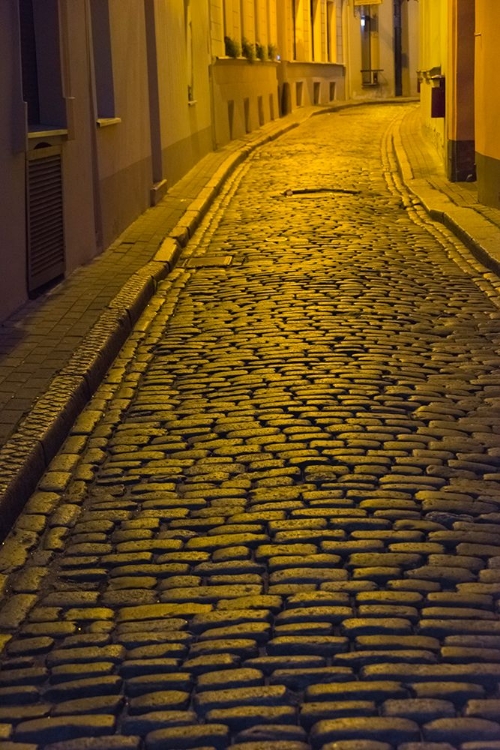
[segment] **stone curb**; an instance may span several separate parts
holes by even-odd
[[[52,379],[45,393],[36,400],[30,412],[22,421],[16,431],[0,449],[0,464],[2,471],[0,482],[0,542],[4,539],[53,458],[64,442],[75,420],[94,394],[138,319],[155,292],[159,281],[167,277],[178,261],[179,256],[217,196],[226,179],[252,152],[297,127],[310,116],[336,112],[344,109],[371,104],[404,104],[417,99],[397,99],[341,102],[305,112],[301,119],[282,122],[280,126],[243,145],[228,155],[196,197],[187,207],[183,216],[163,240],[153,259],[133,274],[103,312],[84,340],[76,349],[67,365]]]
[[[458,206],[446,195],[430,185],[427,180],[414,178],[413,171],[402,141],[400,126],[400,121],[393,132],[393,145],[400,176],[407,188],[422,206],[430,218],[441,223],[463,242],[480,262],[495,273],[500,274],[500,233],[498,228],[482,216],[473,208]]]

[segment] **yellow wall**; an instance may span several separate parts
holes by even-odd
[[[162,176],[172,185],[212,148],[209,77],[208,72],[210,61],[209,39],[212,32],[213,43],[223,55],[223,23],[222,6],[213,1],[209,5],[203,0],[190,0],[192,38],[191,42],[187,33],[184,0],[155,0],[155,26],[158,81],[158,98],[160,138],[162,153]],[[192,97],[189,101],[189,89]]]
[[[223,0],[209,0],[210,37],[211,39],[213,53],[220,56],[224,55],[225,44],[224,46],[225,26]]]
[[[475,76],[476,84],[476,151],[485,156],[500,160],[500,140],[499,133],[500,111],[500,100],[498,78],[498,73],[500,69],[500,44],[498,35],[500,28],[500,2],[496,0],[476,0],[476,72]]]
[[[448,55],[447,50],[448,15],[448,0],[419,0],[420,12],[420,39],[419,70],[422,77],[420,89],[421,101],[421,113],[423,124],[428,136],[439,151],[444,165],[446,158],[446,141],[445,122],[444,118],[431,118],[431,91],[434,84],[427,77],[429,71],[436,68],[441,68],[441,73],[446,76]]]
[[[470,0],[452,0],[449,7],[448,50],[447,107],[447,135],[450,140],[474,140],[474,30],[475,26],[474,5]]]
[[[243,58],[239,59],[226,59],[214,60],[211,71],[213,90],[214,109],[213,113],[216,143],[217,147],[223,146],[232,139],[239,138],[254,130],[278,116],[277,84],[276,69],[277,63],[256,61],[252,63]]]

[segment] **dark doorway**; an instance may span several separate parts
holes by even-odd
[[[393,15],[394,21],[394,44],[395,90],[395,96],[403,96],[403,56],[402,33],[403,30],[401,0],[394,0],[394,11]]]

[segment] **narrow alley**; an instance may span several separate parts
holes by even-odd
[[[0,576],[5,595],[0,611],[0,750],[397,750],[496,750],[500,749],[500,292],[494,278],[446,228],[431,221],[400,180],[392,152],[392,130],[405,105],[361,106],[314,117],[260,149],[234,171],[173,270],[160,286],[94,397],[21,514],[12,533],[26,550]]]

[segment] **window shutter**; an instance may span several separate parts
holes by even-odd
[[[65,252],[64,233],[61,147],[40,147],[27,154],[27,179],[28,215],[27,219],[28,259],[28,291],[31,292],[62,275],[65,269]]]

